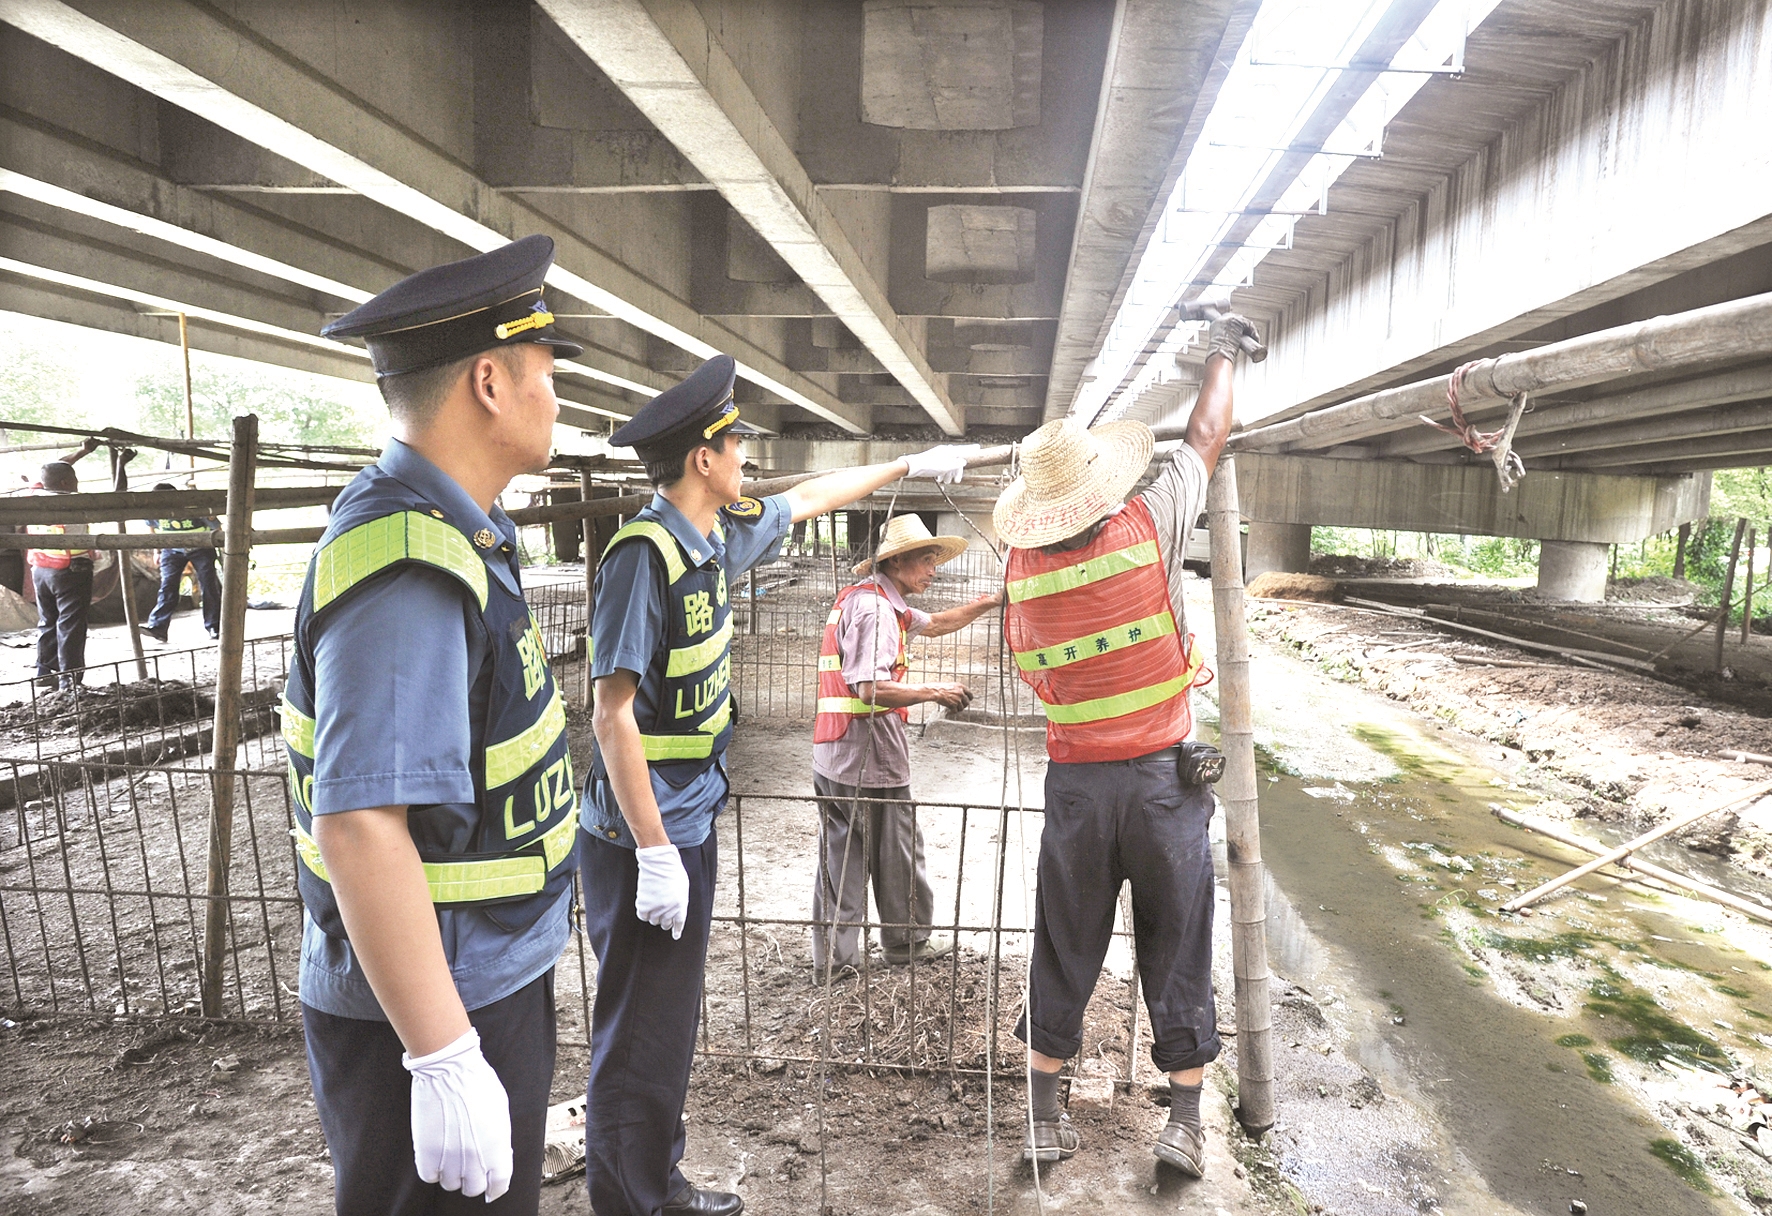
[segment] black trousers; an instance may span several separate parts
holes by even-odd
[[[587,1089],[586,1164],[590,1205],[595,1216],[652,1216],[689,1183],[678,1167],[687,1143],[682,1120],[697,1032],[718,859],[717,836],[712,830],[700,846],[679,849],[690,884],[688,916],[681,938],[639,919],[635,912],[638,872],[635,851],[581,833],[580,858],[586,934],[598,960],[592,1030],[592,1053]]]
[[[1121,883],[1130,881],[1137,963],[1152,1026],[1152,1062],[1165,1073],[1200,1067],[1220,1054],[1211,976],[1214,876],[1208,833],[1214,803],[1209,787],[1183,787],[1172,749],[1156,756],[1116,762],[1049,764],[1045,783],[1046,807],[1038,865],[1035,936],[1028,1004],[1015,1033],[1040,1053],[1064,1060],[1079,1054],[1084,1013],[1098,978],[1110,940]]]
[[[538,1211],[546,1116],[555,1066],[556,1039],[553,970],[509,996],[468,1014],[480,1035],[483,1054],[504,1085],[510,1104],[514,1165],[511,1188],[494,1204],[420,1181],[415,1171],[410,1119],[410,1075],[401,1063],[402,1045],[389,1023],[339,1017],[303,1006],[308,1061],[315,1101],[335,1171],[335,1209],[339,1216],[435,1216],[474,1213],[520,1216]]]
[[[59,678],[60,686],[65,688],[82,681],[94,574],[91,559],[74,558],[66,568],[32,567],[34,592],[39,613],[37,648],[37,674],[39,679]]]
[[[219,631],[221,588],[216,569],[215,551],[209,547],[189,550],[171,549],[159,551],[160,583],[156,603],[145,624],[146,629],[157,632],[166,630],[177,606],[178,593],[183,571],[188,563],[193,569],[200,594],[202,618],[207,631],[213,635]]]

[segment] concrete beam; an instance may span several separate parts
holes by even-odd
[[[1730,435],[1772,427],[1772,401],[1764,400],[1744,404],[1685,412],[1675,415],[1581,429],[1565,430],[1513,444],[1523,458],[1561,456],[1625,448],[1641,444],[1656,444],[1679,450],[1682,440]],[[1617,463],[1598,459],[1597,463]]]
[[[1282,419],[1462,360],[1490,345],[1772,240],[1772,159],[1741,153],[1764,144],[1761,117],[1772,105],[1772,62],[1764,53],[1768,0],[1684,0],[1648,7],[1637,29],[1595,57],[1589,66],[1448,176],[1427,179],[1421,200],[1335,268],[1273,324],[1270,359],[1243,370],[1238,399],[1252,403],[1251,419]]]
[[[1763,454],[1772,450],[1772,427],[1679,440],[1640,441],[1631,446],[1610,448],[1554,458],[1554,467],[1561,469],[1597,469],[1714,457],[1736,458],[1732,464],[1717,467],[1752,467],[1766,462]]]
[[[176,301],[165,300],[0,259],[0,311],[13,312],[180,346]],[[240,322],[191,305],[185,309],[190,348],[342,379],[373,383],[375,378],[364,352],[303,334],[279,334],[256,328],[240,328]],[[559,386],[560,425],[603,430],[611,418],[623,418],[624,401],[579,384]]]
[[[0,0],[0,19],[174,104],[480,251],[495,248],[518,235],[539,231],[554,237],[559,253],[548,283],[702,358],[724,351],[736,357],[741,376],[850,431],[863,431],[868,423],[826,390],[789,369],[778,357],[696,313],[683,302],[532,207],[495,190],[433,144],[356,102],[351,95],[289,57],[276,53],[207,7],[170,0],[147,8],[121,0]]]
[[[949,435],[963,433],[964,421],[874,277],[727,52],[695,6],[684,0],[540,0],[541,7],[720,192],[753,230],[765,240]]]
[[[1403,461],[1348,460],[1242,452],[1236,460],[1243,517],[1261,523],[1304,524],[1611,543],[1634,542],[1706,516],[1709,503],[1709,478],[1615,476],[1597,473],[1533,471],[1510,493],[1503,496],[1492,465],[1426,465]]]

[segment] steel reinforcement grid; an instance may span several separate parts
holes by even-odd
[[[207,754],[213,711],[214,650],[149,655],[152,686],[131,683],[133,659],[88,670],[93,692],[71,701],[22,681],[0,687],[0,712],[16,715],[0,755],[0,937],[6,952],[0,1002],[8,1017],[198,1017],[212,769]],[[807,793],[735,793],[719,822],[722,873],[709,949],[700,1048],[705,1054],[775,1063],[965,1072],[1018,1071],[1018,1044],[1008,1039],[1020,1010],[1041,810],[923,800],[910,806],[925,837],[934,900],[933,931],[955,942],[947,956],[897,967],[864,950],[860,969],[815,975],[810,961],[811,899],[817,874],[819,806]],[[290,651],[287,636],[247,642],[241,771],[236,776],[223,1017],[251,1023],[287,1023],[299,1017],[298,980],[302,915],[295,887],[294,819],[275,710]],[[833,594],[829,561],[791,556],[759,571],[754,607],[748,579],[735,588],[734,692],[741,718],[808,721],[816,698],[816,653]],[[1034,710],[1003,654],[995,613],[951,636],[911,642],[912,680],[960,679],[980,697],[973,712],[980,754],[997,763],[1004,692],[1019,724]],[[564,692],[575,706],[583,688],[583,568],[532,588],[530,598]],[[1129,934],[1120,929],[1108,965],[1127,982],[1102,983],[1090,1012],[1090,1041],[1124,1044],[1122,1079],[1131,1079],[1139,1034]],[[596,966],[582,933],[574,932],[556,973],[562,1043],[587,1044]],[[968,601],[1001,586],[993,559],[985,553],[956,561],[920,604],[931,610]],[[872,917],[855,927],[877,947],[886,925]],[[131,702],[105,690],[114,683],[134,694]]]

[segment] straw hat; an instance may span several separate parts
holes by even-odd
[[[1068,417],[1044,424],[1023,442],[1020,453],[1020,475],[1001,495],[992,514],[998,537],[1015,548],[1033,548],[1059,541],[1075,535],[1119,506],[1148,466],[1154,450],[1154,437],[1148,426],[1138,421],[1112,421],[1086,431],[1076,419]]]
[[[885,526],[874,555],[855,564],[852,570],[859,575],[871,573],[876,562],[907,552],[928,548],[938,549],[938,564],[945,564],[960,555],[968,546],[965,538],[951,535],[933,536],[919,516],[912,514],[893,516]]]

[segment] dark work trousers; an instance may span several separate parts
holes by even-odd
[[[144,626],[149,631],[159,633],[165,631],[176,608],[182,573],[187,563],[192,566],[200,594],[202,618],[206,629],[212,636],[219,632],[221,590],[213,548],[200,548],[189,550],[172,549],[161,550],[159,555],[160,585],[156,603]]]
[[[717,837],[712,829],[702,845],[679,849],[689,880],[688,916],[681,938],[637,918],[635,907],[639,871],[634,850],[581,833],[580,853],[586,935],[598,961],[592,1028],[592,1052],[587,1089],[586,1168],[590,1204],[596,1216],[652,1216],[688,1184],[678,1166],[686,1146],[682,1120],[696,1038],[718,860]]]
[[[75,557],[66,568],[32,567],[34,590],[39,616],[37,647],[37,675],[40,680],[58,679],[62,689],[82,682],[94,572],[91,559]]]
[[[538,1211],[547,1110],[555,1067],[556,1031],[552,969],[517,992],[469,1013],[470,1022],[480,1032],[482,1053],[505,1087],[511,1115],[514,1169],[510,1189],[493,1204],[419,1180],[414,1162],[410,1115],[411,1076],[402,1064],[403,1046],[389,1023],[333,1016],[303,1005],[308,1062],[314,1098],[335,1171],[335,1210],[342,1216],[438,1216],[467,1213],[518,1216]]]
[[[1137,962],[1152,1028],[1152,1059],[1157,1068],[1169,1073],[1201,1066],[1219,1055],[1211,972],[1215,880],[1207,829],[1214,808],[1210,787],[1185,787],[1180,784],[1174,748],[1129,761],[1049,764],[1045,784],[1046,808],[1038,863],[1035,938],[1028,1005],[1016,1034],[1044,1055],[1066,1060],[1079,1054],[1085,1009],[1096,984],[1110,940],[1121,883],[1130,880]]]
[[[933,895],[926,871],[923,840],[908,787],[855,787],[814,772],[813,781],[820,814],[820,865],[812,902],[812,949],[814,965],[822,972],[827,964],[826,935],[832,940],[832,966],[860,966],[859,928],[866,918],[870,876],[881,925],[881,945],[900,948],[929,938],[933,912]],[[855,800],[890,799],[890,803]]]

